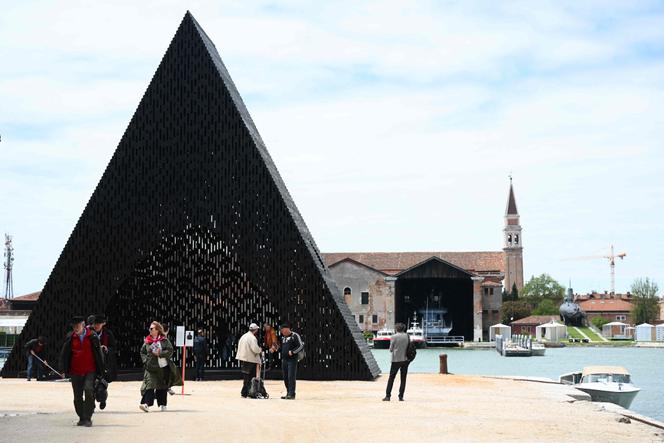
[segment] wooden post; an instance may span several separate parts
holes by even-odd
[[[445,353],[439,355],[439,362],[440,364],[439,369],[439,373],[442,374],[449,374],[448,370],[447,359],[447,354],[443,354]]]

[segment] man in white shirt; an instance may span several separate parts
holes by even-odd
[[[260,373],[260,357],[262,350],[258,343],[256,336],[259,330],[259,326],[253,322],[249,327],[249,331],[242,336],[239,341],[236,359],[241,362],[241,371],[243,375],[243,386],[241,391],[241,395],[244,399],[248,396],[251,384],[252,377],[259,377]]]

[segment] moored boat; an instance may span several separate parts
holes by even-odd
[[[589,366],[583,368],[583,372],[575,372],[561,375],[559,378],[560,383],[573,385],[575,388],[587,393],[591,396],[592,401],[613,403],[628,409],[640,389],[632,383],[630,374],[625,368],[617,366]]]
[[[419,325],[419,324],[416,320],[417,317],[415,316],[413,321],[411,321],[410,328],[406,331],[410,338],[410,341],[414,343],[417,348],[426,347],[426,340],[424,336],[424,331]]]
[[[376,336],[373,340],[373,349],[388,349],[390,345],[391,340],[391,336],[395,334],[394,330],[390,329],[384,327],[378,331]]]

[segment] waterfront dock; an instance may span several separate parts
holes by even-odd
[[[484,377],[428,374],[409,374],[405,403],[396,401],[396,391],[391,402],[382,402],[386,380],[384,375],[374,382],[340,381],[324,382],[298,381],[297,401],[279,400],[283,384],[269,379],[265,386],[272,397],[268,400],[250,400],[239,397],[241,381],[189,382],[184,391],[190,395],[169,397],[169,411],[144,413],[138,409],[140,382],[115,382],[109,388],[110,397],[106,410],[94,414],[92,429],[76,427],[70,384],[61,382],[29,382],[12,379],[0,380],[0,440],[5,441],[38,442],[75,441],[129,441],[151,435],[163,441],[203,441],[352,442],[362,439],[384,442],[501,441],[664,441],[664,430],[633,420],[627,424],[619,412],[585,401],[579,401],[567,395],[575,391],[570,387],[556,384]]]

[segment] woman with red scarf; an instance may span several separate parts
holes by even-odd
[[[139,408],[145,412],[149,412],[149,407],[153,406],[155,398],[162,411],[166,411],[168,389],[172,386],[182,384],[182,380],[176,367],[172,361],[173,347],[167,337],[163,327],[159,322],[153,321],[150,326],[149,331],[149,335],[144,339],[144,343],[140,351],[141,357],[144,367],[144,379],[141,388],[141,403]]]

